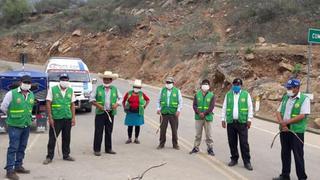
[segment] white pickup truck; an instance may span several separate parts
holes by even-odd
[[[86,64],[80,58],[62,57],[51,57],[47,62],[45,71],[48,75],[49,88],[53,87],[59,83],[59,75],[62,73],[68,73],[71,88],[73,88],[76,98],[75,104],[77,109],[84,110],[87,112],[92,112],[92,106],[89,100],[93,87],[97,80],[91,78],[89,70]]]

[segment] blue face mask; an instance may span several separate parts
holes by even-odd
[[[232,89],[234,93],[239,93],[241,89],[241,86],[232,86]]]

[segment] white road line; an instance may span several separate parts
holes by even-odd
[[[33,146],[38,140],[40,136],[40,134],[37,134],[29,144],[26,150],[27,153],[31,150]]]

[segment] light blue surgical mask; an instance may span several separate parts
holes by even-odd
[[[235,93],[239,93],[241,89],[241,86],[237,86],[233,85],[232,88],[233,92]]]

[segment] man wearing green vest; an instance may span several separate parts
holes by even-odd
[[[8,92],[5,96],[1,105],[1,109],[7,116],[6,123],[8,126],[9,146],[7,152],[7,163],[5,168],[7,171],[6,177],[11,180],[18,180],[19,176],[15,173],[29,174],[31,170],[26,170],[23,166],[23,161],[25,154],[25,150],[27,146],[31,123],[32,125],[32,111],[34,103],[34,94],[30,91],[31,85],[31,77],[27,75],[23,75],[20,80],[20,87],[19,87]]]
[[[91,94],[91,100],[92,104],[96,107],[95,126],[94,139],[94,143],[93,148],[95,156],[101,156],[101,146],[103,133],[105,129],[105,153],[112,154],[117,154],[112,148],[112,134],[114,121],[114,117],[117,113],[117,109],[121,104],[122,100],[122,96],[118,89],[113,85],[111,85],[112,81],[118,78],[118,74],[114,74],[110,71],[105,71],[104,74],[100,74],[100,76],[103,80],[103,84],[98,86],[95,91]]]
[[[62,148],[63,160],[70,161],[75,161],[75,159],[69,155],[70,153],[71,127],[75,125],[75,106],[74,102],[76,101],[74,93],[72,88],[70,87],[68,74],[62,73],[59,77],[59,85],[54,86],[49,89],[46,97],[47,103],[46,103],[48,114],[48,120],[50,125],[49,134],[49,139],[47,147],[47,155],[45,160],[43,163],[44,165],[51,163],[54,156],[54,152],[57,138],[62,131]]]
[[[208,148],[207,151],[209,155],[214,156],[213,146],[212,131],[213,111],[215,103],[215,99],[214,95],[210,90],[209,92],[210,86],[210,81],[206,79],[204,79],[201,83],[201,90],[197,91],[196,95],[194,97],[193,103],[193,107],[195,114],[195,124],[196,134],[195,138],[194,147],[190,153],[190,154],[199,152],[199,148],[201,141],[203,128],[205,131],[206,139],[206,143]]]
[[[174,87],[174,78],[169,76],[166,80],[166,84],[164,88],[160,91],[159,97],[157,101],[157,112],[160,116],[160,143],[157,149],[163,149],[166,141],[166,132],[168,124],[168,122],[170,123],[172,134],[172,138],[173,148],[177,150],[179,150],[180,149],[178,143],[178,120],[182,107],[182,96],[180,91],[178,88]]]
[[[241,89],[243,84],[242,80],[238,78],[233,80],[232,89],[226,94],[223,105],[222,112],[222,127],[225,128],[227,127],[227,131],[229,146],[231,154],[231,160],[227,166],[234,166],[238,163],[239,155],[237,145],[238,147],[238,138],[239,136],[241,153],[245,168],[250,171],[253,170],[250,160],[250,154],[248,140],[248,130],[251,125],[251,121],[253,117],[253,111],[252,100],[250,94],[246,91]]]
[[[296,173],[299,180],[304,180],[308,178],[305,172],[304,157],[304,144],[300,141],[304,141],[304,133],[307,127],[307,115],[310,114],[310,99],[303,93],[299,92],[300,86],[300,81],[297,79],[291,79],[286,83],[287,93],[283,97],[277,113],[277,119],[280,125],[281,133],[280,132],[281,149],[282,171],[279,177],[273,178],[273,180],[290,180],[291,162],[291,151],[293,151],[296,168]]]

